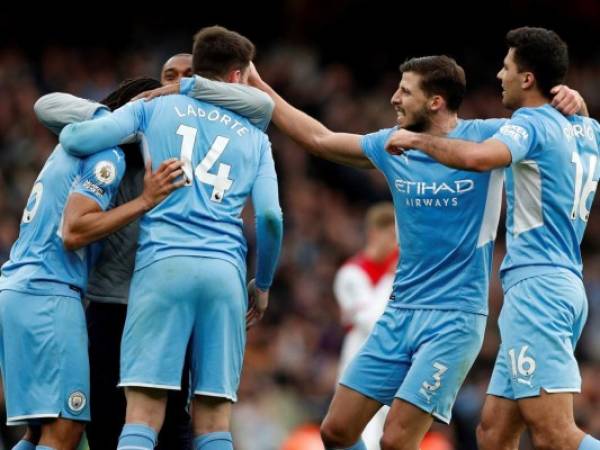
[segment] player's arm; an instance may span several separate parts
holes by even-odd
[[[565,85],[557,85],[550,90],[550,91],[553,96],[551,103],[556,109],[566,116],[576,114],[587,117],[589,117],[589,113],[585,101],[578,91],[572,89]]]
[[[346,133],[336,133],[331,131],[320,122],[294,107],[287,102],[280,96],[266,83],[260,77],[252,65],[250,71],[249,83],[267,93],[273,100],[275,104],[273,115],[273,121],[281,131],[314,155],[338,163],[359,168],[374,168],[373,164],[365,155],[361,146],[361,135]]]
[[[115,164],[109,161],[94,162],[94,174],[84,175],[78,186],[70,196],[64,212],[64,218],[62,232],[64,246],[69,250],[76,250],[102,238],[114,232],[140,217],[167,197],[171,192],[184,185],[184,180],[176,180],[184,173],[181,169],[182,162],[177,160],[165,160],[153,174],[151,167],[151,162],[147,162],[143,191],[138,197],[113,209],[106,211],[112,196],[116,191],[120,180],[118,176],[108,183],[101,180],[95,172],[102,169],[102,164]],[[110,177],[110,172],[105,176]]]
[[[543,123],[539,122],[532,110],[522,109],[513,114],[512,118],[505,123],[491,138],[479,143],[462,140],[451,139],[403,130],[398,130],[392,134],[385,146],[387,151],[394,154],[401,154],[405,149],[418,148],[443,164],[455,168],[480,172],[508,166],[524,159],[544,138],[544,132],[538,133],[538,130],[544,130]]]
[[[255,282],[249,292],[251,302],[247,317],[247,323],[248,327],[252,326],[255,322],[261,319],[268,305],[269,290],[273,280],[281,249],[283,234],[283,222],[278,193],[278,184],[270,146],[266,141],[262,153],[258,174],[252,189],[252,201],[255,213],[257,252],[257,256]]]
[[[129,140],[141,129],[144,122],[144,106],[142,101],[136,101],[125,105],[111,113],[106,113],[101,117],[78,123],[73,123],[64,127],[59,136],[60,143],[67,152],[75,156],[88,156],[108,148],[111,148]]]
[[[584,116],[588,116],[587,107],[585,102],[579,92],[564,85],[558,85],[551,89],[553,97],[551,103],[559,112],[566,116],[576,114]],[[505,125],[510,119],[504,119],[492,118],[490,119],[477,120],[482,132],[481,136],[486,139],[496,134],[504,124]]]
[[[277,180],[272,178],[262,177],[257,179],[253,188],[252,197],[255,213],[257,250],[256,288],[262,291],[268,291],[272,283],[274,276],[281,248],[283,232],[283,220],[278,198],[278,189]]]
[[[84,99],[65,93],[56,92],[44,95],[38,99],[34,105],[34,111],[39,121],[57,136],[67,124],[93,119],[100,110],[108,111],[107,107],[99,103]]]
[[[256,126],[265,131],[271,119],[274,107],[274,102],[267,94],[253,87],[237,83],[229,83],[211,80],[196,75],[192,78],[183,78],[180,82],[180,93],[195,98],[215,104],[231,110],[241,115],[246,117]]]
[[[402,154],[405,150],[415,148],[419,149],[444,165],[459,169],[481,172],[510,165],[512,160],[511,153],[507,145],[495,139],[489,139],[481,143],[472,142],[463,140],[445,138],[422,133],[416,133],[405,130],[397,130],[391,136],[386,144],[386,150],[393,154]]]
[[[265,93],[253,87],[237,83],[229,83],[207,79],[198,75],[188,78],[183,78],[179,81],[153,90],[143,92],[134,98],[134,100],[143,98],[147,101],[159,96],[176,94],[178,93],[226,108],[248,118],[253,124],[264,131],[268,126],[272,116],[274,105],[273,100]]]

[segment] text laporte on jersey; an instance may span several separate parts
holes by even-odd
[[[213,122],[219,122],[228,127],[242,137],[249,132],[248,128],[238,121],[227,114],[223,114],[219,111],[215,109],[208,112],[200,107],[190,104],[188,104],[187,110],[182,112],[177,106],[174,106],[175,113],[181,118],[184,117],[195,117],[207,120]]]

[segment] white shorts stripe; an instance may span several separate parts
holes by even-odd
[[[153,450],[149,448],[151,447],[130,446],[120,446],[122,447],[118,447],[117,450]]]
[[[576,388],[561,388],[551,389],[542,387],[542,389],[548,393],[568,393],[572,392],[575,393],[580,393],[582,389]]]
[[[181,390],[181,386],[167,385],[152,384],[132,381],[125,381],[127,382],[122,382],[117,385],[117,387],[143,387],[160,389],[169,390]]]
[[[226,394],[210,392],[206,391],[194,391],[194,395],[198,395],[214,397],[225,398],[230,400],[233,402],[237,402],[237,398],[236,397],[232,397]]]
[[[38,414],[7,417],[6,424],[9,426],[23,425],[28,423],[28,420],[37,419],[51,418],[55,418],[59,417],[60,413],[42,413]]]

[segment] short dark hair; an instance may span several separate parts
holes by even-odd
[[[529,71],[534,74],[538,88],[543,95],[549,97],[551,88],[564,82],[568,70],[569,60],[567,44],[554,31],[542,28],[530,27],[522,27],[509,31],[506,36],[506,43],[509,48],[514,48],[514,58],[519,72]]]
[[[219,26],[210,26],[202,29],[194,35],[192,69],[194,73],[210,78],[217,78],[225,76],[230,70],[242,70],[246,68],[254,58],[255,54],[255,46],[250,40],[238,33]]]
[[[454,59],[444,55],[436,55],[408,59],[400,67],[400,72],[413,72],[421,75],[420,87],[429,95],[440,95],[445,99],[448,109],[452,111],[458,111],[466,92],[466,79],[464,70]]]
[[[162,86],[160,82],[152,78],[142,78],[130,79],[125,80],[118,86],[116,90],[107,95],[104,99],[100,100],[101,103],[108,107],[111,111],[115,110],[129,102],[134,97],[142,92],[155,89]]]

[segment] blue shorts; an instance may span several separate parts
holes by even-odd
[[[120,386],[148,387],[173,390],[179,390],[188,343],[191,365],[191,389],[194,394],[221,397],[236,401],[242,366],[246,335],[247,289],[239,268],[226,260],[180,256],[159,260],[135,272],[132,280],[125,326],[121,348]]]
[[[450,423],[451,411],[459,389],[479,352],[483,341],[486,320],[486,316],[459,311],[399,308],[389,305],[375,326],[367,341],[342,375],[341,384],[383,404],[390,406],[395,397],[408,402],[429,413],[441,422]]]
[[[61,417],[67,419],[82,421],[90,421],[89,396],[89,369],[87,331],[82,302],[76,298],[56,296],[39,296],[8,290],[0,291],[0,361],[5,391],[8,425],[36,424],[42,419]]]
[[[542,389],[549,393],[568,392],[579,392],[581,388],[581,379],[577,362],[574,355],[574,349],[579,339],[587,317],[588,308],[586,295],[582,280],[570,271],[557,269],[556,273],[536,276],[522,280],[507,290],[499,320],[501,343],[488,391],[491,395],[512,399],[538,396]]]

